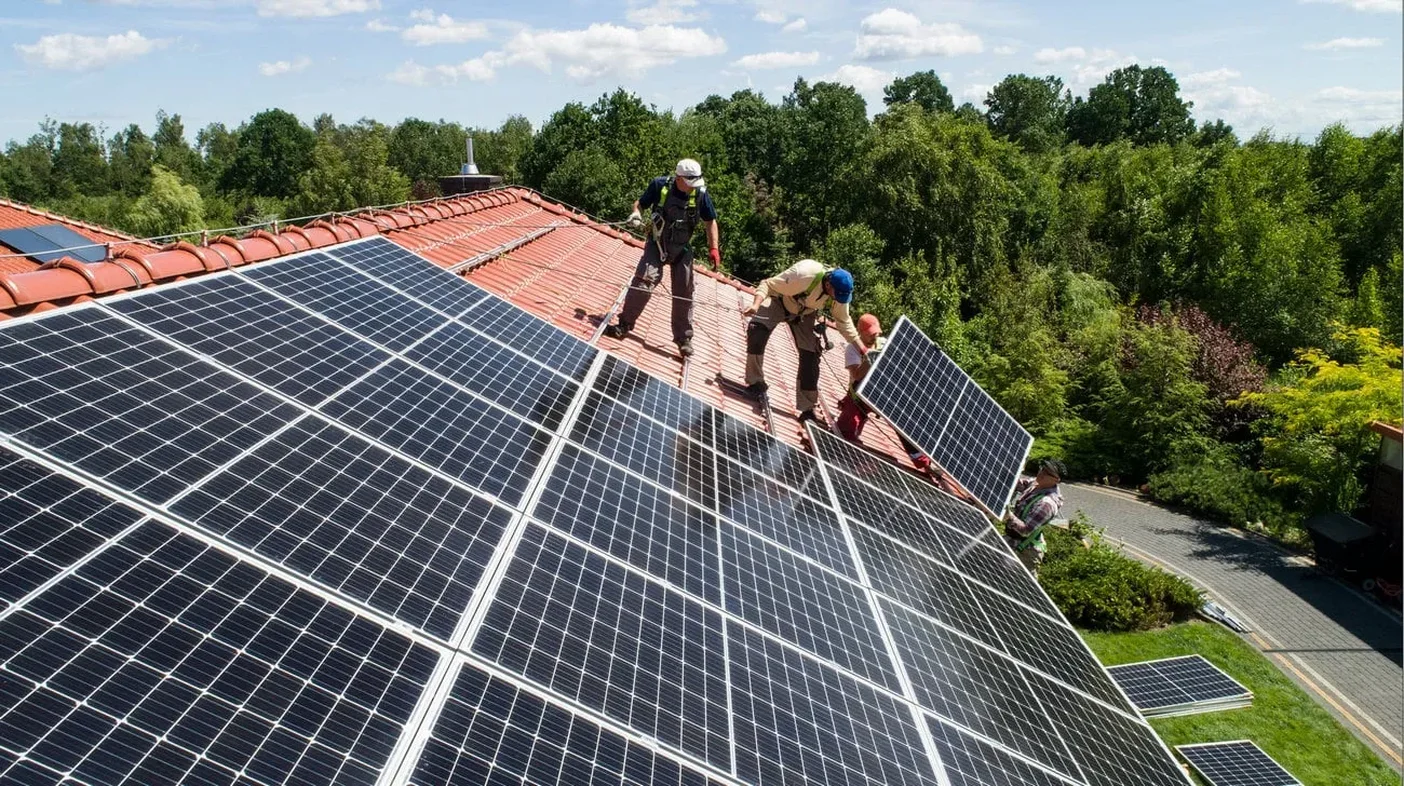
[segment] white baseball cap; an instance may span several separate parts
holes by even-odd
[[[683,159],[678,162],[675,172],[676,175],[686,180],[688,184],[695,188],[705,188],[705,180],[702,175],[702,169],[700,164],[696,161],[692,159]]]

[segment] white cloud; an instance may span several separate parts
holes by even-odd
[[[1220,68],[1211,71],[1191,73],[1179,80],[1182,86],[1187,87],[1224,84],[1241,76],[1240,72],[1227,68]]]
[[[1340,37],[1325,42],[1305,44],[1304,48],[1309,50],[1330,51],[1379,47],[1383,45],[1383,40],[1379,38],[1358,38]]]
[[[1084,48],[1075,46],[1061,49],[1045,48],[1038,50],[1034,55],[1034,60],[1039,63],[1054,64],[1086,60],[1088,53]]]
[[[306,69],[312,62],[310,58],[304,56],[291,61],[283,60],[260,63],[259,68],[259,73],[267,78],[300,71]]]
[[[993,89],[993,85],[988,84],[972,83],[961,90],[958,97],[977,106],[981,106],[991,90]]]
[[[698,4],[698,0],[660,0],[653,6],[632,9],[625,15],[629,21],[641,25],[668,25],[698,20],[706,15],[693,10]]]
[[[1324,3],[1347,6],[1354,10],[1363,12],[1400,13],[1404,8],[1404,0],[1300,0],[1304,3]]]
[[[896,78],[896,73],[864,65],[846,64],[831,73],[820,76],[815,81],[835,82],[848,85],[867,97],[871,97],[879,93]]]
[[[484,38],[488,35],[487,27],[479,22],[463,22],[455,20],[446,14],[435,16],[431,14],[427,20],[420,16],[414,17],[421,22],[402,31],[401,38],[405,41],[418,46],[459,43]]]
[[[361,13],[380,9],[380,0],[255,0],[255,6],[259,16],[270,17],[327,17],[353,13]]]
[[[68,33],[42,36],[35,44],[16,44],[15,48],[27,63],[54,70],[83,71],[96,69],[121,61],[133,59],[147,54],[168,44],[169,39],[150,39],[133,30],[104,37],[79,35]]]
[[[567,77],[583,84],[607,77],[636,77],[683,59],[721,55],[727,50],[724,40],[699,29],[662,25],[634,28],[604,23],[577,30],[521,30],[502,48],[455,65],[423,66],[411,61],[403,64],[386,78],[402,84],[421,85],[432,82],[451,83],[461,80],[484,81],[494,78],[498,70],[506,66],[529,65],[550,73],[557,65],[563,66]]]
[[[1062,70],[1068,84],[1074,87],[1091,85],[1102,81],[1108,73],[1117,68],[1137,63],[1137,59],[1130,55],[1122,55],[1111,49],[1094,49],[1090,50],[1077,46],[1059,49],[1047,48],[1038,50],[1034,55],[1035,62],[1057,66],[1063,66]]]
[[[366,23],[365,28],[367,31],[379,33],[386,32],[398,32],[401,28],[395,25],[390,24],[379,18],[375,18]]]
[[[900,60],[928,56],[948,56],[978,53],[984,49],[980,37],[953,23],[923,24],[919,18],[909,13],[892,8],[888,8],[864,18],[861,23],[854,56],[866,60]]]
[[[426,8],[422,8],[410,12],[409,16],[412,21],[431,22],[435,20],[435,15],[432,9]]]
[[[763,10],[757,12],[753,18],[757,21],[770,24],[781,24],[785,23],[787,17],[785,13],[773,10]]]
[[[809,52],[772,52],[747,55],[740,58],[732,64],[745,70],[787,69],[792,69],[816,64],[819,60],[819,54],[816,50]]]
[[[1357,104],[1380,103],[1400,103],[1404,98],[1400,93],[1388,90],[1376,91],[1371,91],[1341,86],[1337,86],[1319,90],[1315,97],[1321,101],[1335,103],[1353,103]]]
[[[781,29],[781,33],[794,33],[803,32],[808,27],[805,18],[801,17],[793,20],[783,25]]]
[[[993,54],[1003,56],[1012,55],[1017,53],[1017,48],[1012,46],[998,46],[993,49]]]

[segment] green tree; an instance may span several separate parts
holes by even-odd
[[[99,196],[109,191],[108,168],[103,142],[97,129],[89,123],[61,123],[58,128],[56,149],[53,154],[53,174],[55,185],[55,195],[62,198],[80,194],[88,196]]]
[[[312,164],[298,179],[298,190],[287,207],[293,216],[306,216],[338,211],[346,211],[358,206],[351,187],[352,169],[340,147],[328,137],[321,137],[315,144],[311,158]]]
[[[57,125],[47,120],[41,127],[40,132],[32,136],[22,145],[10,142],[7,147],[6,156],[8,160],[8,193],[14,200],[34,204],[43,204],[55,195],[56,187],[53,169],[53,159],[57,144]]]
[[[1264,407],[1271,415],[1261,423],[1263,448],[1262,467],[1275,486],[1290,495],[1305,512],[1352,511],[1363,495],[1362,471],[1377,449],[1379,438],[1369,427],[1374,419],[1399,424],[1402,402],[1401,396],[1400,348],[1383,340],[1378,330],[1369,328],[1339,329],[1332,336],[1339,360],[1318,349],[1303,350],[1282,380],[1265,392],[1246,395],[1239,402]]]
[[[154,161],[179,177],[183,182],[196,183],[200,175],[201,162],[199,153],[191,147],[186,138],[183,122],[179,114],[170,115],[161,109],[156,116],[157,123],[156,130],[152,137],[154,149]]]
[[[987,108],[986,118],[995,134],[1018,144],[1026,151],[1037,154],[1052,150],[1062,145],[1067,111],[1071,101],[1069,94],[1064,91],[1062,79],[1054,76],[1036,77],[1019,74],[1006,77],[990,91],[984,103]]]
[[[774,184],[782,164],[788,136],[781,108],[766,101],[762,95],[751,90],[736,91],[728,98],[712,95],[695,108],[696,114],[714,119],[721,138],[725,140],[727,170],[743,176],[750,176],[768,184]]]
[[[864,147],[869,131],[865,100],[850,86],[822,82],[810,85],[803,79],[797,79],[791,93],[783,101],[783,112],[789,135],[777,183],[785,195],[781,211],[800,248],[807,248],[822,238],[830,227],[842,224],[853,212],[851,172]]]
[[[353,207],[363,207],[396,204],[406,201],[409,195],[410,180],[390,165],[388,159],[388,147],[389,129],[381,124],[365,121],[339,132],[348,168],[347,183]]]
[[[210,191],[223,180],[225,174],[233,164],[239,148],[239,137],[237,131],[231,131],[223,123],[211,123],[196,134],[197,149],[203,160],[204,179],[201,185],[208,186]]]
[[[1178,142],[1194,132],[1194,122],[1189,115],[1193,104],[1180,99],[1178,82],[1165,68],[1158,66],[1143,68],[1138,64],[1113,70],[1101,84],[1094,86],[1085,100],[1079,97],[1068,110],[1067,121],[1069,137],[1083,145],[1106,144],[1125,137],[1137,145]]]
[[[476,133],[475,140],[475,160],[481,172],[501,176],[505,183],[520,183],[522,178],[519,166],[521,160],[532,144],[533,130],[530,121],[522,115],[511,115],[494,131]]]
[[[900,77],[884,88],[884,104],[889,107],[899,104],[914,103],[929,112],[954,112],[954,103],[948,90],[933,70],[928,70],[923,72],[917,72],[905,77]]]
[[[155,161],[155,145],[135,123],[113,136],[108,145],[111,187],[129,197],[135,197],[147,191],[151,185],[152,167]]]
[[[1169,465],[1177,447],[1184,443],[1203,439],[1208,423],[1205,386],[1193,380],[1193,367],[1198,352],[1195,339],[1170,319],[1151,324],[1128,318],[1129,324],[1124,336],[1120,374],[1120,389],[1109,391],[1108,405],[1103,412],[1103,429],[1121,455],[1122,475],[1139,480]]]
[[[182,183],[175,173],[158,164],[152,168],[150,189],[133,203],[126,217],[126,225],[137,236],[152,237],[199,230],[205,226],[203,202],[198,189],[194,186]]]
[[[232,162],[219,179],[219,187],[226,192],[242,192],[261,196],[290,197],[298,192],[299,179],[312,165],[313,148],[317,145],[317,136],[292,114],[279,108],[258,113],[239,131],[238,146]]]

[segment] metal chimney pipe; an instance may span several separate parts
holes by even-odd
[[[474,161],[473,144],[472,136],[468,136],[466,144],[467,160],[462,169],[461,174],[466,175],[476,175],[480,173]]]

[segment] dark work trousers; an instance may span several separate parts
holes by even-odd
[[[796,386],[796,409],[800,412],[813,409],[819,402],[818,388],[821,346],[815,331],[816,311],[793,317],[787,313],[780,297],[772,297],[765,302],[762,307],[751,319],[747,327],[746,384],[751,385],[764,382],[764,352],[772,331],[780,324],[787,324],[795,343],[799,358]]]
[[[662,259],[657,243],[650,239],[646,242],[644,251],[623,303],[619,317],[619,325],[631,330],[650,299],[653,291],[661,280],[664,266],[671,267],[670,285],[672,293],[671,324],[674,342],[680,344],[692,338],[693,295],[694,291],[693,256],[690,247],[684,245],[678,249],[670,249],[666,262]]]

